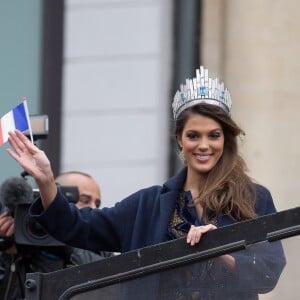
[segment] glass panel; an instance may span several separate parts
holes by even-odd
[[[235,252],[212,259],[205,260],[200,262],[190,261],[182,266],[178,266],[168,270],[146,275],[142,271],[137,275],[139,278],[128,280],[122,279],[122,274],[120,274],[120,283],[104,287],[97,286],[96,281],[88,287],[91,290],[80,291],[77,286],[77,294],[68,299],[76,300],[91,299],[109,299],[113,300],[126,299],[134,300],[141,299],[145,300],[149,299],[176,299],[180,300],[197,299],[235,299],[239,300],[243,299],[270,299],[275,300],[290,299],[299,299],[298,290],[298,281],[300,270],[299,261],[296,256],[299,243],[300,243],[300,237],[296,236],[279,242],[263,242],[251,245],[244,250]],[[232,259],[235,259],[235,267],[232,269]]]

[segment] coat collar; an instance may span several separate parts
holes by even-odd
[[[182,190],[184,183],[186,179],[187,173],[187,167],[184,167],[174,176],[164,183],[163,188],[165,192],[173,191],[177,191],[177,192]]]
[[[170,179],[163,184],[163,188],[160,197],[160,221],[155,225],[157,230],[152,230],[156,233],[153,238],[156,243],[162,242],[168,240],[167,234],[167,230],[169,223],[170,218],[175,206],[176,200],[178,199],[178,195],[182,190],[186,177],[187,172],[187,168],[183,168],[180,172]]]

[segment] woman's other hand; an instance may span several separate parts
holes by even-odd
[[[203,234],[204,234],[209,231],[216,229],[218,228],[216,226],[212,224],[208,224],[208,225],[201,226],[197,226],[191,225],[191,227],[187,235],[187,243],[193,246],[199,242]]]

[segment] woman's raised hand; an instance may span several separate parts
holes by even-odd
[[[12,148],[13,149],[8,148],[7,151],[11,157],[17,161],[23,169],[29,173],[35,180],[39,188],[44,208],[46,208],[52,201],[54,199],[57,192],[57,188],[55,184],[54,178],[50,162],[45,153],[33,144],[31,142],[23,133],[18,130],[14,130],[16,131],[9,132],[9,136],[8,141]]]
[[[13,132],[9,132],[9,136],[8,140],[10,144],[13,149],[7,149],[7,151],[28,173],[34,177],[34,179],[43,181],[44,176],[49,176],[49,172],[51,175],[51,170],[50,163],[45,153],[33,144],[31,142],[27,137],[18,130]]]

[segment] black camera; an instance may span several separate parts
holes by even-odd
[[[35,219],[29,216],[29,209],[32,202],[40,196],[38,189],[32,189],[25,179],[20,177],[12,177],[4,181],[1,186],[0,193],[0,200],[2,203],[2,212],[7,211],[14,219],[14,239],[12,240],[8,238],[2,237],[2,241],[0,238],[0,250],[6,248],[13,242],[20,247],[32,246],[41,247],[54,247],[65,245],[52,237],[51,237]],[[58,187],[69,202],[76,203],[79,198],[79,191],[77,186],[60,186]]]
[[[29,217],[28,212],[31,203],[23,203],[16,206],[14,214],[15,224],[15,243],[19,245],[30,246],[37,246],[41,247],[46,246],[60,246],[64,244],[60,242],[51,237],[35,219]],[[59,188],[68,201],[74,203],[78,202],[79,196],[78,186],[59,186]],[[40,196],[38,189],[33,189],[34,200]]]

